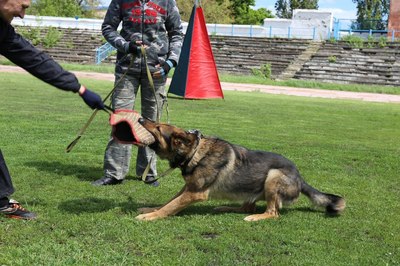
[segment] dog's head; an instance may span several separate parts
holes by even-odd
[[[153,135],[155,139],[155,142],[148,146],[155,151],[160,158],[169,160],[172,164],[179,164],[183,162],[192,156],[198,144],[201,137],[201,133],[199,131],[195,130],[186,131],[182,129],[172,125],[163,123],[156,123],[143,118],[139,119],[139,123]]]

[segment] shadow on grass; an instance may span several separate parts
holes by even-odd
[[[135,213],[139,214],[138,209],[145,207],[158,207],[163,204],[149,204],[143,203],[139,204],[135,202],[132,197],[128,197],[127,201],[121,202],[116,202],[112,200],[92,197],[66,201],[59,204],[59,210],[74,214],[91,213],[97,213],[109,211],[109,210],[119,208],[124,213]],[[215,206],[190,205],[175,216],[182,216],[180,217],[202,215],[210,215],[214,216],[227,214],[227,212],[218,212],[214,211]],[[323,211],[314,209],[310,207],[300,207],[298,208],[285,208],[280,211],[280,215],[288,215],[292,212],[319,213],[323,215]],[[262,206],[257,206],[256,213],[263,213],[266,209]],[[339,216],[333,216],[325,215],[326,218],[334,218]],[[235,213],[238,215],[249,215],[242,213]],[[236,205],[224,205],[227,206],[238,206]]]
[[[32,161],[24,164],[29,167],[33,167],[39,171],[47,172],[58,175],[63,176],[75,176],[79,179],[83,181],[93,181],[99,178],[104,174],[102,168],[73,163],[63,163],[55,161]]]
[[[130,196],[126,202],[117,202],[109,199],[105,199],[92,197],[87,197],[89,198],[84,198],[65,201],[59,204],[58,208],[62,211],[75,214],[90,213],[96,213],[105,212],[112,209],[119,208],[124,212],[128,213],[137,211],[138,206]]]

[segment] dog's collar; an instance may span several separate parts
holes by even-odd
[[[171,173],[174,169],[178,167],[179,168],[185,165],[185,164],[189,164],[189,163],[193,158],[197,152],[200,142],[203,137],[202,133],[198,130],[193,129],[195,130],[190,130],[186,131],[186,133],[191,134],[195,134],[197,137],[197,144],[194,150],[192,155],[186,160],[179,164],[179,166],[170,167],[170,168],[158,176],[153,182],[157,181],[158,179],[167,175]],[[149,163],[148,166],[150,165]]]
[[[192,134],[196,135],[197,139],[197,142],[196,147],[195,147],[193,152],[188,159],[184,160],[180,165],[180,166],[184,166],[186,163],[186,165],[190,163],[190,162],[193,158],[197,152],[200,144],[200,142],[203,137],[203,135],[199,130],[195,129],[191,129],[191,130],[186,131],[186,133],[191,134]]]
[[[197,136],[198,142],[202,137],[203,139],[203,135],[199,130],[195,129],[189,129],[191,130],[187,130],[186,133],[191,134],[193,134]]]

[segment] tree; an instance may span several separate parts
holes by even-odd
[[[351,0],[357,4],[357,25],[352,25],[353,29],[359,29],[366,30],[370,29],[377,30],[383,30],[387,28],[387,17],[389,12],[390,4],[390,0]]]
[[[28,11],[29,14],[43,16],[48,16],[71,17],[83,17],[81,16],[89,17],[93,17],[95,9],[99,4],[99,0],[37,0],[32,2],[32,7]]]
[[[249,9],[247,13],[243,13],[239,16],[235,18],[235,24],[252,25],[262,25],[264,21],[265,18],[273,18],[274,16],[271,11],[266,9],[267,8],[261,8],[256,10],[250,9]]]
[[[275,3],[276,15],[280,18],[285,18],[289,19],[292,18],[293,14],[293,10],[298,9],[318,9],[318,0],[279,0]]]
[[[231,4],[231,8],[233,16],[236,18],[240,17],[243,14],[248,14],[251,9],[250,6],[254,6],[255,4],[255,0],[230,0]]]
[[[264,19],[273,17],[272,12],[264,8],[262,8],[255,10],[249,7],[255,4],[255,0],[202,0],[201,2],[206,22],[208,23],[229,24],[233,23],[237,24],[258,25],[262,24]],[[178,8],[179,8],[182,20],[187,22],[189,20],[194,4],[194,0],[176,0]]]
[[[233,23],[234,19],[232,17],[231,6],[231,2],[228,0],[201,0],[201,4],[206,22],[207,23],[213,23],[228,24]],[[194,1],[190,0],[176,0],[180,13],[182,20],[188,22],[194,5]]]

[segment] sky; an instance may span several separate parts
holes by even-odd
[[[333,17],[337,18],[348,19],[355,19],[357,13],[356,4],[351,0],[318,0],[319,10],[324,11],[329,11],[333,13]],[[256,0],[255,9],[261,8],[265,8],[274,12],[275,12],[274,6],[277,0]]]
[[[333,13],[333,17],[337,18],[348,19],[356,19],[356,12],[357,14],[356,4],[351,0],[318,0],[319,10],[324,11],[329,11]],[[256,4],[254,8],[255,9],[261,8],[265,8],[274,12],[275,14],[275,10],[274,6],[277,0],[255,0]],[[101,0],[103,5],[108,5],[111,0]]]

